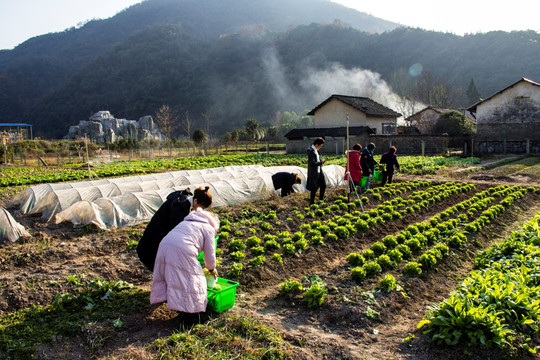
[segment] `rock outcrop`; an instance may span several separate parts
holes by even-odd
[[[136,120],[117,119],[108,111],[99,111],[90,117],[89,120],[81,120],[78,125],[70,126],[68,134],[64,137],[67,139],[73,139],[82,138],[86,135],[89,140],[100,144],[111,143],[121,139],[131,139],[139,141],[149,139],[161,140],[163,137],[153,119],[150,115],[144,116]]]

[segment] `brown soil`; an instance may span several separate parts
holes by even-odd
[[[302,254],[283,258],[283,265],[269,264],[259,268],[249,268],[240,279],[235,305],[229,312],[252,316],[267,325],[281,330],[284,338],[293,344],[291,358],[298,359],[504,359],[500,352],[479,348],[477,353],[465,356],[461,348],[441,348],[432,345],[429,337],[416,330],[416,325],[423,317],[429,305],[443,300],[472,269],[475,254],[506,237],[523,223],[540,211],[539,195],[533,194],[523,199],[471,240],[465,250],[454,253],[435,269],[417,278],[407,279],[394,272],[403,289],[389,293],[375,291],[375,282],[365,282],[360,286],[351,280],[345,257],[351,252],[359,252],[388,234],[394,234],[411,224],[425,220],[468,197],[468,195],[458,195],[419,213],[409,215],[343,241],[328,244],[324,247],[312,247]],[[35,304],[46,305],[51,303],[55,295],[69,289],[66,276],[84,274],[89,278],[98,277],[105,280],[124,280],[145,289],[151,289],[152,274],[142,266],[134,249],[127,249],[126,242],[137,239],[145,228],[145,224],[109,231],[101,231],[91,228],[74,229],[70,224],[44,224],[35,216],[17,218],[32,234],[32,238],[13,244],[5,244],[0,247],[0,314],[8,313]],[[119,330],[102,323],[99,329],[90,329],[77,339],[57,339],[53,345],[40,346],[36,357],[40,359],[104,358],[127,359],[146,359],[152,356],[145,347],[158,338],[169,335],[174,329],[174,313],[166,309],[166,305],[155,306],[149,305],[141,313],[121,318],[125,325]],[[280,283],[290,278],[299,279],[317,274],[327,285],[329,293],[322,307],[310,310],[297,296],[281,297],[277,296]],[[274,197],[267,201],[218,210],[221,215],[237,216],[245,207],[286,212],[293,206],[303,207],[307,205],[307,194],[294,194],[284,200]],[[89,350],[90,334],[97,332],[114,335],[102,337],[106,340]],[[380,314],[378,319],[371,319],[364,314],[368,306]],[[478,192],[495,183],[475,181]],[[344,193],[344,189],[338,188],[331,197]],[[410,343],[402,340],[413,334],[414,338]],[[365,298],[367,291],[374,295],[371,300]],[[432,177],[434,181],[449,179]],[[224,244],[219,245],[227,253]],[[227,265],[224,259],[224,271]]]

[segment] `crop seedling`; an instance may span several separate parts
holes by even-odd
[[[284,295],[295,292],[299,292],[303,290],[303,286],[300,282],[296,280],[289,279],[284,282],[280,284],[279,295]]]
[[[303,300],[307,303],[308,307],[312,308],[313,307],[321,307],[328,292],[325,286],[319,283],[315,283],[310,286],[308,290],[306,290],[303,296]]]

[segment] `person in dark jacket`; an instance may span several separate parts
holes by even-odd
[[[298,174],[285,172],[279,172],[273,175],[272,174],[272,179],[275,191],[281,189],[281,197],[284,197],[290,194],[295,192],[293,188],[293,184],[301,184],[301,180]]]
[[[188,189],[173,192],[167,196],[166,200],[160,207],[151,219],[138,243],[136,250],[140,260],[150,271],[153,271],[155,260],[161,240],[177,225],[188,215],[191,209],[193,195],[188,187]]]
[[[326,160],[320,158],[319,154],[319,150],[321,149],[325,142],[324,138],[320,137],[315,139],[311,147],[307,150],[308,156],[308,172],[306,188],[310,191],[310,204],[314,204],[317,190],[320,189],[319,195],[321,200],[323,200],[326,187],[326,183],[323,171],[322,166]]]
[[[397,158],[396,154],[397,150],[395,146],[391,146],[388,152],[384,153],[381,158],[380,163],[385,164],[385,168],[382,173],[382,178],[381,185],[384,186],[388,180],[389,185],[392,183],[393,175],[395,170],[399,171],[400,167]]]
[[[374,172],[376,163],[373,156],[373,152],[375,149],[375,143],[371,143],[364,147],[361,154],[360,162],[362,170],[362,177],[367,177],[365,185],[361,189],[362,192],[370,188],[371,178]]]

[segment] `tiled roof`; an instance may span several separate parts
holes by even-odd
[[[366,114],[366,115],[384,117],[400,117],[401,114],[376,102],[371,99],[366,97],[362,97],[339,95],[332,95],[308,113],[307,115],[314,115],[317,110],[333,99],[336,99]]]

